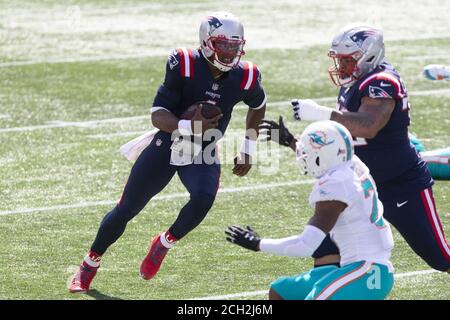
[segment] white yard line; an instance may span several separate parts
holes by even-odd
[[[113,205],[117,203],[117,201],[95,201],[91,202],[86,202],[74,204],[62,205],[46,207],[32,208],[27,208],[14,210],[0,211],[0,216],[20,214],[27,213],[44,212],[78,208],[94,207],[98,206],[109,205]],[[307,184],[312,184],[315,180],[303,180],[301,181],[292,181],[276,183],[262,184],[251,186],[233,187],[231,188],[219,189],[218,193],[224,194],[231,193],[235,193],[259,190],[262,190],[280,187],[293,186]],[[166,195],[156,196],[151,201],[162,200],[169,200],[179,198],[187,197],[189,194],[185,192],[181,193],[175,193]]]
[[[0,68],[5,68],[44,64],[76,63],[83,62],[93,62],[106,61],[123,60],[156,57],[162,57],[167,56],[168,48],[166,52],[161,49],[146,53],[119,55],[94,56],[71,58],[54,58],[39,60],[12,61],[0,63]],[[309,45],[305,44],[293,45],[268,45],[252,48],[251,51],[278,49],[299,49],[321,45],[328,45],[329,41],[317,41]],[[391,38],[390,41],[426,40],[440,39],[445,38],[450,38],[450,34],[442,35],[434,37],[428,36],[421,38],[403,37],[395,38]],[[440,59],[449,58],[444,55],[425,55],[423,56],[415,56],[407,57],[404,59],[411,60]]]
[[[194,300],[218,300],[233,299],[245,297],[250,297],[269,294],[267,290],[260,290],[258,291],[244,292],[232,294],[223,295],[215,296],[210,296],[191,299]],[[430,269],[429,270],[425,270],[403,273],[396,274],[393,276],[397,279],[401,279],[403,278],[412,277],[426,275],[439,272],[440,271]]]
[[[119,60],[124,60],[142,58],[146,58],[156,56],[164,56],[168,53],[162,54],[156,51],[155,52],[138,54],[122,55],[116,55],[96,57],[82,57],[65,59],[65,58],[56,59],[36,60],[20,61],[16,61],[6,62],[0,63],[0,68],[4,68],[11,67],[32,65],[43,64],[52,64],[67,63],[90,62],[108,61]]]
[[[420,275],[425,275],[439,272],[439,271],[432,269],[428,269],[430,270],[425,270],[410,272],[405,273],[395,274],[395,278],[400,279],[398,278],[403,278],[408,277]]]
[[[0,129],[0,133],[17,132],[31,131],[56,128],[73,127],[91,128],[106,123],[116,123],[147,119],[151,119],[149,115],[141,115],[143,116],[122,117],[97,120],[81,121],[77,122],[69,121],[58,121],[60,120],[51,121],[44,125],[29,126],[23,127],[18,127],[4,128]]]
[[[90,135],[87,137],[94,139],[107,139],[115,137],[121,137],[134,136],[136,137],[143,134],[148,131],[124,131],[126,132],[121,132],[106,134],[102,134]]]
[[[47,124],[21,127],[1,128],[0,133],[19,132],[40,130],[47,129],[71,127],[91,128],[106,123],[116,123],[149,119],[151,115],[140,115],[142,116],[122,117],[95,120],[83,121],[61,121],[57,120],[48,122]],[[437,89],[433,90],[422,90],[409,92],[409,96],[418,96],[441,95],[450,95],[450,89]],[[284,107],[289,108],[290,104],[290,101],[279,101],[275,102],[267,103],[268,108],[275,107]],[[317,102],[322,103],[330,103],[336,101],[336,97],[326,97],[322,98],[313,99]],[[247,106],[241,104],[235,107],[236,110],[243,110],[247,109]]]

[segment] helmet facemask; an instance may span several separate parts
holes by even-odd
[[[226,72],[230,70],[238,64],[241,58],[245,53],[243,49],[245,43],[245,39],[229,39],[223,36],[218,36],[216,37],[209,37],[207,43],[208,47],[213,53],[213,65],[223,72]]]
[[[296,155],[297,163],[300,169],[300,172],[305,175],[309,174],[308,169],[307,160],[308,162],[308,155],[305,151],[304,153],[304,147],[303,143],[299,140],[296,144]]]
[[[300,167],[300,172],[305,175],[309,175],[318,178],[323,175],[327,171],[321,167],[320,160],[320,154],[314,150],[310,147],[306,146],[302,141],[298,141],[296,145],[296,151],[297,155],[296,157],[298,166]]]
[[[328,71],[332,81],[336,86],[342,86],[346,87],[352,84],[359,79],[360,70],[358,64],[358,60],[356,57],[361,57],[361,55],[358,51],[350,54],[337,54],[331,50],[328,55],[332,60],[333,58],[334,66],[330,67]]]

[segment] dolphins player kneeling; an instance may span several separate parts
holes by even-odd
[[[297,154],[297,160],[302,170],[318,179],[315,184],[308,200],[315,211],[305,228],[302,234],[280,239],[262,239],[249,227],[230,226],[226,231],[228,240],[247,249],[286,256],[301,257],[310,257],[320,245],[328,233],[339,248],[341,257],[340,267],[332,265],[322,266],[292,277],[282,277],[272,283],[269,294],[270,299],[304,299],[308,300],[339,299],[384,299],[393,288],[393,267],[389,260],[393,246],[393,240],[390,226],[383,218],[383,207],[378,198],[375,184],[367,167],[354,153],[351,135],[346,128],[334,121],[320,121],[312,124],[307,127],[298,141],[290,134],[289,145]]]

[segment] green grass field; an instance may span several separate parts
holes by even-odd
[[[114,1],[84,0],[76,2],[42,1],[38,5],[31,1],[0,1],[0,299],[191,299],[265,290],[279,276],[296,274],[308,270],[312,264],[311,259],[290,259],[249,252],[225,242],[223,230],[231,223],[251,225],[262,235],[268,237],[289,236],[300,231],[312,212],[306,204],[312,184],[299,174],[294,155],[287,150],[277,150],[272,159],[280,168],[269,175],[264,164],[256,165],[244,179],[234,176],[228,163],[222,166],[221,188],[230,192],[221,192],[207,218],[169,253],[159,273],[153,280],[146,282],[139,277],[139,267],[153,236],[169,227],[186,201],[185,191],[177,176],[162,193],[166,198],[155,199],[129,224],[124,235],[105,255],[91,295],[70,295],[66,288],[67,281],[88,250],[102,218],[112,207],[120,195],[132,164],[119,154],[118,148],[124,143],[150,128],[149,110],[155,93],[164,76],[166,56],[171,47],[196,46],[198,24],[204,13],[221,8],[218,1]],[[450,83],[434,83],[423,79],[420,72],[425,64],[448,63],[450,36],[447,22],[440,16],[450,5],[434,1],[426,3],[403,1],[391,5],[399,10],[386,17],[379,13],[384,1],[374,7],[362,1],[355,10],[350,10],[353,1],[343,1],[339,7],[328,1],[277,1],[251,2],[231,1],[223,8],[240,15],[245,24],[248,41],[246,58],[259,65],[268,97],[267,118],[286,117],[289,128],[299,134],[306,124],[293,122],[288,101],[295,97],[324,99],[324,103],[333,106],[337,90],[330,82],[326,70],[331,62],[326,55],[331,36],[346,23],[358,21],[377,24],[385,29],[387,58],[400,70],[410,94],[412,123],[411,131],[419,136],[428,149],[450,146]],[[398,275],[390,299],[450,299],[450,279],[447,274],[415,272],[431,269],[413,253],[395,230],[395,245],[392,260]],[[445,232],[450,236],[450,182],[436,182],[434,189],[436,203]],[[243,132],[246,110],[240,107],[235,110],[225,139],[229,141]],[[236,297],[240,299],[266,299],[264,294]],[[356,12],[370,11],[366,19]],[[278,24],[269,23],[276,17]]]

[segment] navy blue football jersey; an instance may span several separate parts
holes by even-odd
[[[410,143],[408,135],[408,127],[410,123],[409,111],[410,107],[406,88],[399,74],[389,63],[385,62],[370,73],[360,79],[350,87],[340,89],[338,100],[338,108],[342,111],[358,112],[363,97],[391,99],[395,100],[395,107],[388,122],[373,139],[355,138],[355,153],[369,168],[380,190],[380,196],[396,195],[400,193],[420,190],[430,187],[433,182],[425,163]]]
[[[153,103],[153,108],[161,107],[170,111],[179,118],[192,104],[201,101],[210,101],[214,103],[222,109],[223,116],[219,121],[218,129],[224,134],[227,127],[230,121],[233,109],[236,104],[242,101],[251,108],[256,109],[261,108],[265,105],[266,99],[266,95],[261,84],[261,74],[256,65],[250,62],[242,61],[235,67],[226,73],[219,79],[214,79],[208,65],[209,62],[205,59],[199,49],[195,50],[184,48],[172,50],[166,65],[166,73],[164,83],[160,86]]]

